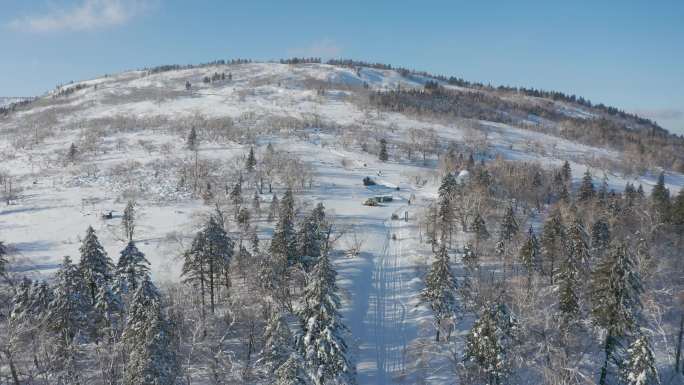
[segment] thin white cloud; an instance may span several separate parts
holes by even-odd
[[[335,58],[340,57],[342,50],[340,46],[334,41],[331,39],[326,38],[315,41],[308,46],[307,47],[291,49],[288,52],[290,56],[307,57]]]
[[[83,31],[109,27],[122,25],[152,6],[152,0],[82,0],[80,3],[53,8],[47,12],[40,14],[26,16],[14,19],[7,24],[10,28],[21,31],[40,32],[69,31]]]

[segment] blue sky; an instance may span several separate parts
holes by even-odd
[[[684,0],[628,1],[419,1],[294,1],[69,0],[1,0],[0,5],[0,96],[36,95],[54,87],[58,83],[152,65],[194,63],[216,59],[242,57],[265,60],[296,55],[351,58],[388,63],[443,74],[460,76],[468,80],[557,90],[579,95],[653,118],[669,129],[684,134]]]

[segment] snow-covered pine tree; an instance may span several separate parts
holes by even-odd
[[[381,139],[380,140],[380,149],[379,154],[378,156],[380,161],[385,162],[388,160],[387,142],[385,138]]]
[[[276,311],[271,315],[264,332],[264,347],[260,353],[260,357],[258,363],[261,363],[267,367],[268,371],[272,371],[278,368],[287,361],[294,350],[294,338],[283,314]]]
[[[229,197],[234,206],[234,214],[236,219],[243,201],[242,196],[242,190],[241,181],[238,181],[233,187],[229,194]]]
[[[304,370],[304,364],[301,357],[294,351],[287,360],[275,370],[275,380],[274,385],[307,385],[310,383],[307,378],[307,374]]]
[[[516,219],[512,203],[507,208],[502,220],[499,233],[499,240],[497,244],[497,249],[500,254],[503,254],[507,244],[512,240],[519,230],[518,224]]]
[[[561,175],[564,182],[567,183],[571,181],[572,177],[572,171],[569,162],[566,160],[563,165],[561,171]]]
[[[276,193],[274,193],[269,207],[269,211],[267,217],[267,222],[271,222],[277,217],[279,208],[279,201],[277,196]]]
[[[627,356],[626,360],[623,364],[622,371],[622,377],[625,385],[656,385],[660,383],[653,351],[647,337],[642,334],[637,337],[629,346],[627,350]]]
[[[254,152],[254,148],[250,146],[250,150],[247,159],[246,158],[245,168],[247,172],[253,172],[257,163],[257,161]]]
[[[200,295],[202,314],[204,314],[205,308],[206,291],[208,286],[208,273],[206,256],[204,252],[206,241],[205,235],[203,231],[199,231],[195,236],[189,249],[183,253],[183,263],[181,275],[184,283],[189,283],[195,287],[200,289],[199,293]]]
[[[125,366],[124,385],[175,385],[179,372],[179,363],[176,354],[176,337],[174,333],[172,323],[167,320],[162,311],[160,296],[157,289],[147,276],[142,282],[134,294],[123,334],[123,341],[126,351],[130,353]]]
[[[479,212],[477,212],[474,218],[472,223],[471,228],[475,234],[476,240],[478,243],[489,238],[490,234],[489,233],[485,222],[483,218]]]
[[[192,126],[187,138],[186,142],[187,148],[191,150],[195,150],[197,148],[198,142],[196,127]],[[186,83],[186,87],[188,87],[189,83]]]
[[[324,250],[328,227],[325,218],[325,210],[323,204],[319,203],[308,215],[304,217],[300,223],[296,238],[297,244],[297,252],[303,265],[307,270],[314,265],[316,261]]]
[[[7,266],[9,262],[7,258],[7,250],[3,242],[0,241],[0,277],[3,277],[6,273]]]
[[[149,262],[143,253],[138,249],[133,241],[130,241],[125,248],[121,251],[116,268],[116,292],[122,294],[132,293],[135,292],[139,284],[149,273]]]
[[[80,248],[81,259],[79,265],[80,270],[88,287],[92,305],[96,303],[97,293],[101,285],[109,285],[111,282],[113,265],[111,260],[99,242],[94,230],[91,226],[89,226]]]
[[[581,202],[588,201],[594,198],[595,194],[595,189],[591,172],[587,169],[583,177],[580,187],[578,191],[577,200]]]
[[[135,201],[129,200],[123,212],[122,219],[122,224],[123,232],[125,239],[131,242],[133,239],[135,228],[135,221],[136,217],[135,210]]]
[[[48,307],[48,311],[46,319],[50,321],[46,323],[48,329],[59,336],[58,341],[66,346],[70,345],[75,338],[83,331],[88,328],[90,322],[89,316],[92,306],[88,293],[88,288],[78,267],[72,263],[69,257],[65,256],[55,276],[54,296]]]
[[[656,184],[653,188],[651,192],[651,198],[653,206],[658,217],[661,222],[666,222],[669,218],[669,212],[671,204],[670,199],[670,191],[665,187],[665,182],[664,171],[659,174],[658,180]]]
[[[589,245],[589,237],[580,218],[576,217],[566,229],[566,239],[563,243],[566,256],[575,260],[582,274],[581,279],[587,277],[590,271],[590,263],[591,257]]]
[[[532,227],[531,225],[528,230],[528,234],[525,242],[521,248],[519,256],[520,260],[522,264],[525,268],[528,274],[528,278],[531,278],[535,270],[538,270],[541,262],[540,251],[540,246]]]
[[[509,351],[512,345],[517,325],[515,319],[509,312],[506,306],[502,304],[494,304],[486,306],[466,337],[466,343],[464,355],[466,366],[475,370],[475,372],[483,377],[487,384],[494,385],[501,384],[509,372]]]
[[[228,289],[230,286],[229,267],[234,251],[234,243],[224,230],[219,221],[212,215],[209,219],[203,231],[204,237],[203,248],[201,252],[207,265],[207,274],[209,287],[211,311],[214,313],[215,307],[215,297],[218,292],[221,283]]]
[[[340,301],[337,291],[336,280],[336,273],[331,264],[327,254],[323,254],[319,259],[310,276],[309,282],[304,291],[302,308],[298,311],[298,315],[301,320],[303,334],[298,340],[298,345],[306,361],[312,381],[317,385],[336,383],[353,383],[354,368],[347,356],[347,345],[343,336],[348,333],[348,328],[342,323],[342,316],[339,311]]]
[[[107,285],[99,286],[94,309],[95,316],[93,320],[95,327],[97,338],[101,336],[113,339],[117,337],[120,331],[121,326],[121,315],[123,311],[123,303],[121,297],[116,293]]]
[[[640,296],[642,289],[641,280],[635,265],[634,257],[625,244],[614,242],[605,258],[599,265],[592,275],[592,314],[594,323],[606,331],[606,336],[604,344],[605,359],[601,371],[599,384],[604,385],[607,379],[609,362],[613,361],[615,350],[622,338],[633,330],[636,320],[637,314],[641,307]]]
[[[560,211],[557,207],[551,213],[545,222],[540,242],[541,246],[543,272],[549,276],[551,284],[554,284],[554,278],[557,268],[557,262],[563,254],[563,240],[565,237],[565,228]]]
[[[280,206],[278,216],[278,221],[275,227],[269,250],[269,252],[278,265],[275,270],[280,274],[285,274],[287,268],[295,262],[297,253],[296,235],[294,228],[294,201],[291,189],[288,189],[280,202]]]
[[[254,214],[255,219],[259,220],[261,216],[261,199],[258,190],[255,189],[254,195],[252,201],[252,207]]]
[[[436,341],[440,342],[440,332],[442,329],[444,321],[453,320],[457,315],[458,308],[456,296],[457,283],[450,266],[450,258],[446,248],[446,245],[442,244],[435,256],[435,258],[425,279],[425,288],[421,294],[422,298],[426,302],[433,312],[434,322],[436,330]],[[446,335],[448,340],[450,332]]]
[[[592,251],[594,255],[597,259],[603,256],[605,252],[608,248],[611,240],[611,237],[609,225],[607,221],[604,217],[599,217],[594,223],[591,228],[591,245]]]
[[[567,326],[576,320],[580,314],[581,310],[580,305],[583,283],[589,278],[590,266],[589,267],[590,255],[588,243],[588,236],[579,218],[575,218],[566,230],[566,238],[563,244],[564,253],[560,265],[558,275],[559,299],[559,307],[564,325]]]

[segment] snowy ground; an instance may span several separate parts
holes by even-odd
[[[135,128],[106,137],[111,149],[87,160],[100,170],[87,177],[79,167],[62,165],[57,154],[66,150],[93,118],[126,116],[140,118],[168,117],[172,127],[174,120],[199,114],[208,117],[241,119],[247,112],[255,116],[283,116],[301,119],[313,116],[336,124],[395,128],[388,136],[399,139],[411,127],[434,128],[442,141],[463,141],[466,130],[458,125],[428,122],[395,113],[371,114],[347,99],[349,87],[368,83],[372,88],[420,87],[424,79],[405,79],[394,71],[363,69],[358,77],[355,71],[323,65],[290,66],[264,63],[234,66],[222,66],[176,71],[147,76],[137,71],[86,81],[89,86],[64,99],[44,99],[33,108],[0,122],[0,146],[4,167],[22,189],[19,200],[0,209],[0,236],[23,257],[23,270],[48,277],[64,255],[78,256],[79,242],[89,224],[93,226],[110,256],[115,260],[124,245],[117,216],[126,204],[121,191],[127,186],[107,172],[132,160],[139,162],[136,171],[147,198],[140,202],[138,245],[151,261],[155,280],[178,280],[180,263],[177,257],[188,237],[198,226],[197,214],[211,209],[177,190],[169,177],[153,165],[192,155],[184,148],[184,138],[161,129]],[[411,175],[429,174],[430,168],[408,160],[380,163],[374,155],[337,145],[323,134],[300,139],[275,136],[261,141],[262,146],[267,141],[296,154],[313,166],[317,174],[315,186],[298,198],[302,201],[323,202],[328,212],[334,212],[337,223],[355,226],[366,242],[359,257],[335,259],[344,301],[343,313],[353,337],[360,384],[414,383],[408,349],[419,337],[431,314],[417,303],[423,276],[419,268],[430,254],[428,246],[420,242],[415,220],[424,198],[435,196],[435,180],[423,187],[413,185]],[[570,159],[575,179],[580,179],[587,166],[581,160],[596,157],[619,159],[620,154],[509,126],[482,121],[482,129],[488,131],[488,153],[522,161],[538,161],[550,166]],[[54,113],[53,134],[38,146],[16,149],[15,135],[31,136],[24,123]],[[199,155],[222,161],[229,168],[228,160],[246,153],[248,146],[231,143],[202,143]],[[202,84],[202,76],[224,71],[233,75],[233,82]],[[380,207],[368,207],[361,204],[367,197],[391,194],[395,200]],[[327,95],[322,97],[304,84],[313,80],[329,84]],[[684,175],[668,173],[668,185],[674,194],[684,183]],[[621,190],[630,178],[608,173],[610,186]],[[637,179],[649,191],[656,178],[650,173]],[[361,182],[366,175],[377,179],[379,185],[366,188]],[[114,219],[104,220],[99,216],[105,210],[116,210]],[[141,140],[153,144],[157,150],[149,151],[136,144]],[[113,143],[123,137],[130,145],[118,150]],[[390,220],[393,213],[403,218],[406,211],[410,221]],[[193,91],[185,91],[185,80],[192,81]],[[348,240],[342,239],[338,247],[342,249]],[[434,378],[435,383],[444,383],[444,379]],[[168,153],[159,149],[168,144]],[[584,114],[580,110],[568,114]]]

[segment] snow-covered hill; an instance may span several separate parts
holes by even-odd
[[[407,355],[408,347],[424,334],[430,322],[427,308],[417,306],[422,264],[430,253],[429,246],[421,242],[417,222],[390,221],[392,214],[417,219],[426,201],[436,195],[436,157],[428,151],[427,162],[406,158],[404,145],[420,148],[409,140],[411,130],[434,136],[435,148],[444,149],[449,142],[468,143],[479,148],[478,158],[488,160],[496,156],[527,162],[539,162],[549,168],[570,160],[575,181],[589,168],[597,178],[605,177],[612,188],[621,190],[628,181],[640,182],[648,192],[655,182],[655,175],[647,169],[628,177],[613,171],[612,166],[620,163],[623,155],[619,151],[591,146],[505,124],[491,122],[433,118],[378,110],[364,100],[369,89],[423,88],[426,79],[414,76],[406,77],[397,71],[368,68],[355,69],[322,64],[249,63],[177,70],[150,74],[146,71],[133,71],[67,85],[0,119],[0,153],[2,157],[3,180],[11,182],[14,195],[0,211],[1,236],[22,258],[25,271],[47,278],[65,254],[77,258],[79,242],[89,224],[95,228],[108,254],[115,258],[124,245],[119,223],[126,200],[134,197],[139,204],[138,246],[148,255],[156,280],[177,281],[180,273],[180,253],[199,226],[199,214],[210,210],[185,182],[197,157],[206,162],[211,180],[222,181],[214,190],[238,179],[244,156],[253,145],[259,158],[268,144],[306,163],[314,175],[312,186],[304,188],[298,199],[307,208],[311,202],[323,202],[338,222],[364,236],[364,249],[358,257],[335,259],[344,293],[344,315],[355,339],[353,349],[357,355],[359,383],[387,384],[406,379],[416,361]],[[380,162],[372,149],[379,137],[387,138],[393,148],[389,162]],[[558,102],[559,112],[576,117],[589,118],[593,112]],[[362,206],[364,200],[375,195],[393,195],[394,201],[381,207]],[[186,138],[192,126],[199,130],[201,142],[196,153],[187,149]],[[667,171],[667,186],[675,193],[684,183],[684,175]],[[379,184],[368,188],[360,183],[365,176],[373,176]],[[72,142],[78,149],[78,160],[69,159],[68,152]],[[269,233],[272,225],[263,220],[257,223],[262,233]],[[438,372],[430,381],[445,383],[446,371]],[[114,210],[114,219],[103,219],[101,213]],[[265,192],[260,197],[268,203],[272,194]],[[224,74],[213,81],[203,81],[215,74]],[[275,185],[280,196],[282,185]]]

